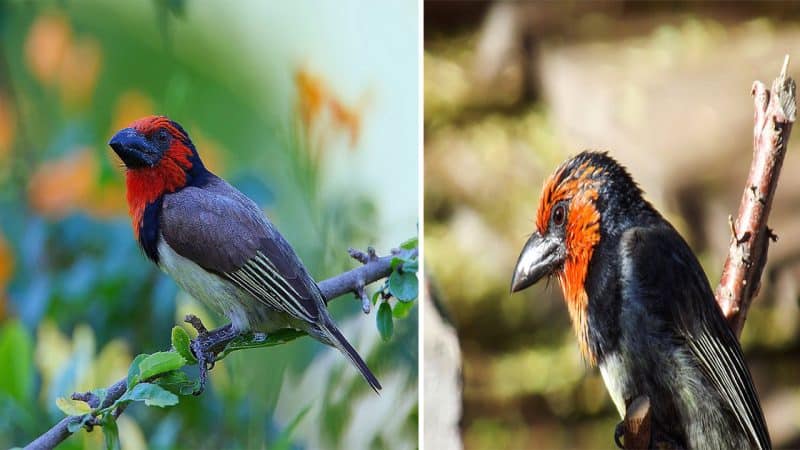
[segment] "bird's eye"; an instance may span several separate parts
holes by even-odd
[[[566,218],[566,207],[562,204],[557,204],[554,208],[552,212],[552,222],[555,226],[560,227],[564,225]]]
[[[169,140],[169,135],[167,131],[163,129],[160,129],[160,130],[156,132],[155,136],[154,136],[157,143],[160,144],[167,144]]]

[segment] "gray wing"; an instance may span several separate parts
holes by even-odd
[[[675,230],[668,226],[649,228],[635,228],[626,232],[624,239],[624,266],[628,266],[627,275],[633,277],[647,300],[656,303],[661,299],[660,304],[650,304],[655,308],[662,308],[667,315],[672,317],[674,331],[688,346],[703,372],[726,401],[742,428],[761,449],[771,448],[768,432],[758,398],[736,337],[724,319],[700,264],[685,242]]]
[[[254,202],[223,180],[216,177],[203,187],[188,187],[164,197],[160,225],[162,236],[176,253],[194,262],[206,270],[227,279],[267,306],[309,322],[316,322],[320,314],[320,306],[324,300],[316,284],[292,248],[268,220]]]

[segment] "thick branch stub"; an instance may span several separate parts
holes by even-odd
[[[626,415],[623,423],[624,429],[624,444],[626,450],[637,449],[645,449],[650,448],[651,436],[650,411],[650,400],[648,396],[640,396],[633,400],[626,410]]]

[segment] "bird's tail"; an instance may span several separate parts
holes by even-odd
[[[362,358],[341,333],[334,324],[330,323],[323,327],[323,333],[327,335],[331,345],[340,350],[353,364],[360,372],[369,385],[377,394],[383,388]]]

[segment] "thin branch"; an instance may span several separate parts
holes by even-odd
[[[753,159],[736,220],[729,216],[729,222],[732,236],[729,251],[715,296],[727,321],[736,334],[740,335],[750,306],[759,289],[761,276],[766,263],[769,241],[774,241],[778,238],[767,225],[768,219],[796,112],[795,81],[787,75],[789,59],[787,54],[780,74],[773,82],[771,91],[761,81],[755,81],[752,88],[755,109],[754,124]],[[675,449],[679,447],[650,427],[650,403],[645,395],[633,400],[641,407],[628,409],[621,425],[625,434],[625,449],[652,447]]]
[[[750,171],[741,200],[737,217],[732,223],[732,237],[728,255],[716,293],[716,299],[733,330],[737,335],[741,333],[748,310],[759,289],[761,276],[767,259],[769,241],[777,238],[767,223],[796,112],[794,79],[787,76],[789,58],[787,54],[781,73],[774,81],[770,90],[761,82],[755,81],[752,88],[755,109],[754,122],[753,160]]]
[[[391,256],[378,257],[374,254],[374,250],[369,253],[371,257],[362,266],[343,273],[318,283],[321,291],[325,298],[329,301],[349,292],[357,292],[359,285],[367,285],[386,277],[392,273],[391,261],[396,256],[411,257],[417,255],[417,248],[410,250],[394,251]],[[66,439],[72,434],[68,428],[70,423],[80,421],[81,417],[71,416],[63,419],[46,432],[26,446],[25,450],[51,449]],[[122,379],[109,387],[102,407],[108,407],[121,397],[127,389],[126,379]],[[90,399],[86,394],[73,394],[73,398]],[[204,353],[211,353],[213,349],[207,348],[200,348]],[[201,346],[210,341],[196,340]],[[225,329],[228,325],[209,332],[210,333]],[[216,345],[227,343],[224,341],[217,341],[212,344]],[[231,336],[228,341],[232,340],[236,336]],[[192,325],[197,327],[197,323]]]

